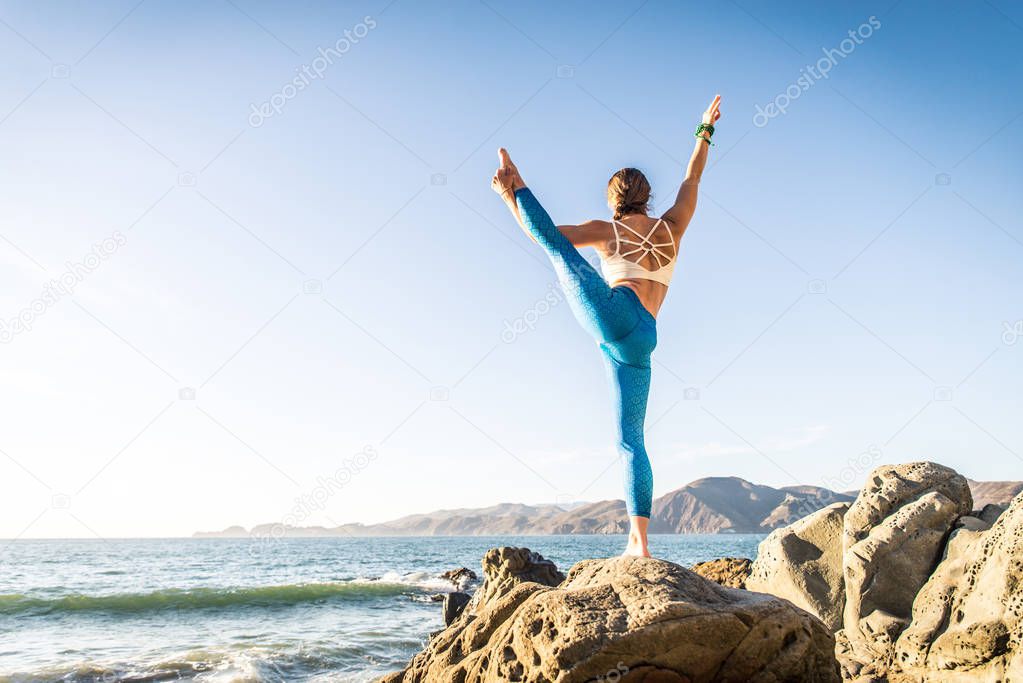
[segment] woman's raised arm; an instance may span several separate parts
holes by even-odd
[[[721,96],[717,95],[704,113],[693,152],[687,168],[686,175],[678,191],[675,203],[661,216],[668,222],[685,229],[694,215],[697,203],[698,187],[707,161],[710,138],[713,132],[713,125],[721,116],[719,109]]]

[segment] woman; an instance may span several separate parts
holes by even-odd
[[[613,213],[612,221],[592,220],[576,225],[556,226],[523,181],[505,149],[499,149],[500,166],[492,179],[492,188],[499,193],[524,231],[543,248],[552,262],[576,318],[597,341],[605,358],[616,410],[619,451],[624,459],[626,503],[630,520],[629,542],[624,555],[650,556],[646,539],[652,500],[652,472],[644,444],[644,423],[651,376],[651,354],[656,344],[656,316],[665,298],[677,259],[679,242],[695,211],[699,181],[706,164],[713,126],[720,116],[718,94],[705,112],[696,132],[696,145],[674,204],[659,219],[649,216],[650,184],[639,170],[625,167],[609,180],[607,191],[608,204]],[[577,252],[579,247],[595,247],[600,257],[604,278]]]

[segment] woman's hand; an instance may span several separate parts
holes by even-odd
[[[499,166],[492,179],[492,189],[500,195],[506,200],[513,196],[515,190],[526,187],[516,167],[510,158],[505,147],[498,150],[499,158]]]
[[[721,95],[717,95],[703,114],[702,119],[702,124],[713,125],[720,118],[721,114],[719,110],[721,99]]]

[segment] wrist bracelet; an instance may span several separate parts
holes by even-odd
[[[704,141],[709,145],[714,146],[710,139],[714,133],[714,126],[710,124],[700,123],[697,128],[694,136]],[[707,133],[707,138],[702,135],[703,131]]]

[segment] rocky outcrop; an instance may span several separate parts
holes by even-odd
[[[459,591],[463,591],[473,583],[477,581],[478,577],[475,572],[470,569],[462,566],[461,568],[449,570],[441,574],[440,578],[450,581]]]
[[[992,526],[995,523],[1002,513],[1007,509],[1007,505],[993,504],[987,504],[975,515]]]
[[[903,505],[930,492],[938,492],[953,501],[968,514],[972,508],[972,497],[967,480],[952,469],[932,462],[913,462],[897,465],[886,465],[879,467],[872,472],[844,519],[844,547],[846,551],[853,545],[867,536],[871,530]]]
[[[845,679],[865,683],[938,683],[1023,681],[1023,492],[1006,508],[991,503],[973,515],[969,482],[951,469],[931,463],[922,462],[878,468],[843,516],[841,505],[829,507],[769,536],[761,545],[746,587],[782,596],[830,621],[826,608],[833,608],[837,656]],[[844,610],[838,591],[844,583]]]
[[[745,588],[747,579],[750,574],[752,562],[749,558],[731,558],[721,558],[695,564],[692,568],[693,572],[720,585],[731,588]]]
[[[468,593],[455,591],[446,595],[444,599],[442,611],[444,624],[448,626],[456,620],[470,601],[471,597]]]
[[[474,594],[465,611],[471,614],[479,610],[482,605],[496,603],[504,596],[514,591],[516,587],[522,584],[538,584],[542,586],[556,586],[566,578],[558,569],[555,564],[541,555],[526,548],[502,547],[488,550],[481,563],[484,575],[484,582]]]
[[[483,562],[485,580],[463,612],[401,671],[383,679],[389,683],[504,681],[578,683],[613,680],[628,683],[693,683],[697,681],[838,681],[837,664],[844,679],[861,683],[996,683],[1023,682],[1023,492],[1006,505],[988,504],[974,513],[969,481],[950,469],[927,461],[876,468],[854,502],[833,504],[772,533],[761,544],[756,562],[731,557],[695,565],[693,572],[665,561],[638,558],[581,561],[565,579],[552,563],[526,549],[504,548],[489,550]],[[703,510],[721,509],[725,501],[703,491]],[[675,510],[696,514],[689,491]],[[761,505],[774,514],[787,508],[770,499]],[[802,489],[792,493],[817,495]]]
[[[895,641],[910,622],[913,601],[939,561],[947,538],[957,518],[972,511],[972,498],[967,480],[950,468],[926,461],[879,467],[868,477],[868,482],[844,516],[843,576],[846,594],[841,643],[849,669],[858,673],[864,670],[887,669]]]
[[[767,592],[786,599],[821,619],[833,632],[842,627],[845,598],[843,571],[843,547],[842,536],[845,512],[850,508],[850,503],[836,503],[811,514],[789,526],[772,532],[760,545],[746,585],[749,590]]]
[[[1019,494],[988,531],[969,523],[956,530],[950,539],[941,563],[917,596],[913,606],[912,623],[896,642],[893,668],[909,680],[954,683],[960,681],[991,682],[1023,680],[1023,494]]]
[[[701,683],[718,681],[774,683],[780,681],[839,682],[833,637],[819,620],[785,601],[767,595],[722,587],[680,566],[662,560],[630,557],[583,561],[574,566],[565,581],[556,587],[505,577],[508,558],[536,558],[526,549],[501,548],[488,551],[483,588],[491,589],[448,628],[436,635],[404,670],[380,679],[388,683],[514,681],[531,682],[586,683],[601,680],[616,680],[625,683]]]

